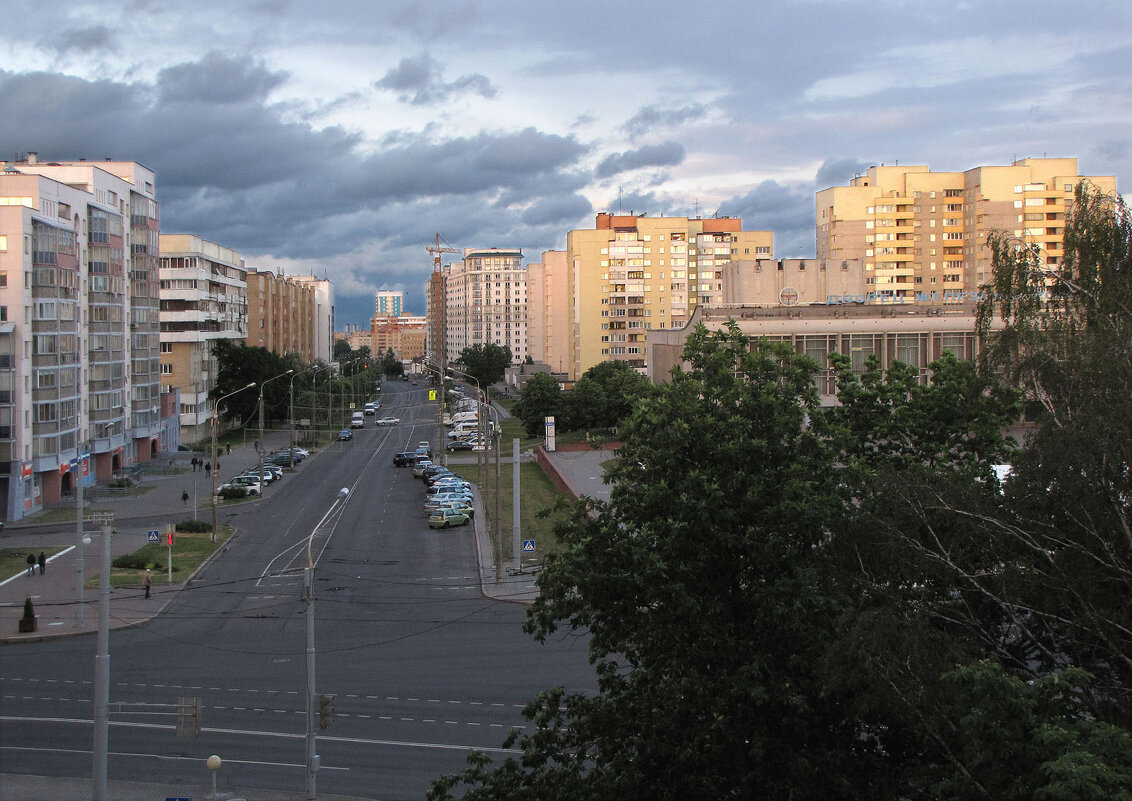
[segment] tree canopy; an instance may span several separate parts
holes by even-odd
[[[502,379],[506,369],[512,362],[512,354],[509,348],[495,343],[478,343],[461,350],[457,360],[463,372],[468,374],[478,381],[480,389],[486,392],[491,386]]]
[[[533,438],[542,436],[544,432],[545,416],[557,416],[561,403],[561,391],[558,381],[549,373],[538,373],[528,377],[518,400],[512,410],[512,414],[521,420],[527,436]]]

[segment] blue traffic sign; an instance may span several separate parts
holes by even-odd
[[[535,540],[531,539],[529,540],[523,540],[522,545],[522,550],[525,552],[535,552]]]
[[[160,542],[160,532],[157,530],[149,530],[147,533],[147,542]]]

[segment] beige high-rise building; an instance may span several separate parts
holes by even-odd
[[[315,360],[317,313],[316,288],[312,283],[266,271],[247,269],[248,322],[247,345],[263,348],[281,355],[296,353],[305,364]]]
[[[510,348],[514,364],[522,362],[527,356],[527,271],[522,265],[522,252],[517,249],[490,248],[486,249],[465,249],[463,260],[454,262],[444,267],[444,335],[448,362],[454,362],[464,348],[480,344],[492,343]],[[435,313],[430,302],[429,314]]]
[[[642,372],[647,368],[646,331],[653,329],[683,328],[698,305],[720,305],[724,298],[724,272],[734,260],[773,257],[773,233],[769,231],[743,231],[740,218],[706,218],[629,216],[600,213],[594,229],[568,231],[566,256],[571,333],[568,373],[575,380],[590,367],[605,360],[624,360]]]
[[[1040,249],[1046,263],[1055,266],[1063,256],[1063,237],[1066,212],[1076,184],[1085,179],[1105,192],[1116,192],[1114,176],[1080,176],[1076,158],[1026,158],[1007,166],[979,166],[963,172],[932,172],[926,165],[874,166],[846,186],[826,188],[816,194],[817,257],[832,262],[864,258],[866,290],[877,302],[959,302],[970,300],[980,285],[990,279],[990,251],[986,246],[987,234],[995,230],[1005,231],[1026,245]]]
[[[528,353],[535,362],[547,364],[556,372],[565,373],[569,369],[571,332],[569,310],[567,259],[566,251],[544,251],[540,262],[528,264]]]

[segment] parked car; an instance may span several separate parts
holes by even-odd
[[[470,450],[475,446],[475,441],[468,439],[458,439],[448,443],[447,450],[451,451]]]
[[[352,431],[349,429],[343,429],[339,431],[337,439],[340,441],[350,441],[353,437]]]
[[[452,473],[453,472],[446,467],[438,464],[434,464],[425,471],[421,476],[427,481],[431,481],[435,476]]]
[[[400,422],[400,418],[389,416],[385,416],[376,421],[376,426],[397,426]]]
[[[415,463],[412,468],[412,473],[415,478],[421,478],[425,469],[433,464],[429,459],[423,459]]]
[[[258,480],[260,476],[258,468],[250,468],[239,474],[239,477],[249,477]],[[268,485],[275,481],[277,477],[275,474],[265,467],[263,474],[263,483]]]
[[[262,492],[262,487],[258,479],[254,477],[241,475],[234,477],[220,486],[218,491],[228,487],[243,487],[248,495],[258,495]]]
[[[453,510],[439,510],[429,515],[428,524],[429,528],[448,528],[454,526],[459,526],[466,525],[470,522],[471,517],[464,513]]]
[[[439,492],[451,491],[464,492],[471,492],[472,487],[470,483],[457,478],[453,480],[444,479],[433,483],[430,489],[435,489]]]
[[[466,514],[469,518],[474,519],[474,509],[471,500],[449,500],[436,503],[430,508],[426,503],[426,514],[430,514],[440,511],[454,511]]]
[[[439,505],[445,502],[457,502],[472,503],[474,499],[470,493],[451,492],[449,493],[440,493],[429,498],[426,502],[424,507],[426,512],[439,507]]]
[[[415,460],[417,454],[414,452],[400,452],[393,455],[393,464],[397,467],[403,467],[408,465]]]

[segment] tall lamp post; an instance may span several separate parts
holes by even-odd
[[[306,718],[306,770],[308,799],[316,799],[316,777],[319,760],[316,751],[315,715],[319,705],[319,700],[316,696],[315,683],[315,636],[314,613],[314,566],[312,548],[314,536],[341,502],[345,500],[349,494],[349,488],[343,487],[320,521],[312,530],[308,538],[307,551],[307,563],[304,573],[304,579],[307,607],[306,644],[307,699]]]
[[[305,370],[292,374],[290,381],[289,394],[290,443],[290,448],[289,452],[290,460],[290,468],[294,469],[295,427],[294,404],[294,381],[297,376],[311,372],[315,372],[321,369],[329,369],[329,365],[323,365],[319,364]]]
[[[218,413],[220,402],[242,391],[254,387],[256,383],[252,382],[243,387],[218,398],[214,404],[211,420],[211,475],[212,479],[211,506],[211,542],[215,543],[217,539],[217,511],[218,471],[217,467],[218,453],[217,435],[218,431]]]
[[[264,387],[272,381],[294,373],[294,369],[290,369],[285,372],[267,379],[260,383],[259,388],[258,408],[259,410],[259,433],[257,454],[259,465],[259,480],[261,492],[264,485],[264,470],[263,457],[265,444],[264,421]]]
[[[106,430],[114,425],[118,421],[112,421],[101,426],[98,430],[96,436],[79,443],[75,468],[76,508],[76,544],[77,552],[76,575],[76,587],[77,597],[75,627],[80,628],[85,626],[84,595],[85,584],[84,501],[84,466],[87,460],[84,456],[84,451],[89,456],[89,447],[92,440],[103,434]]]

